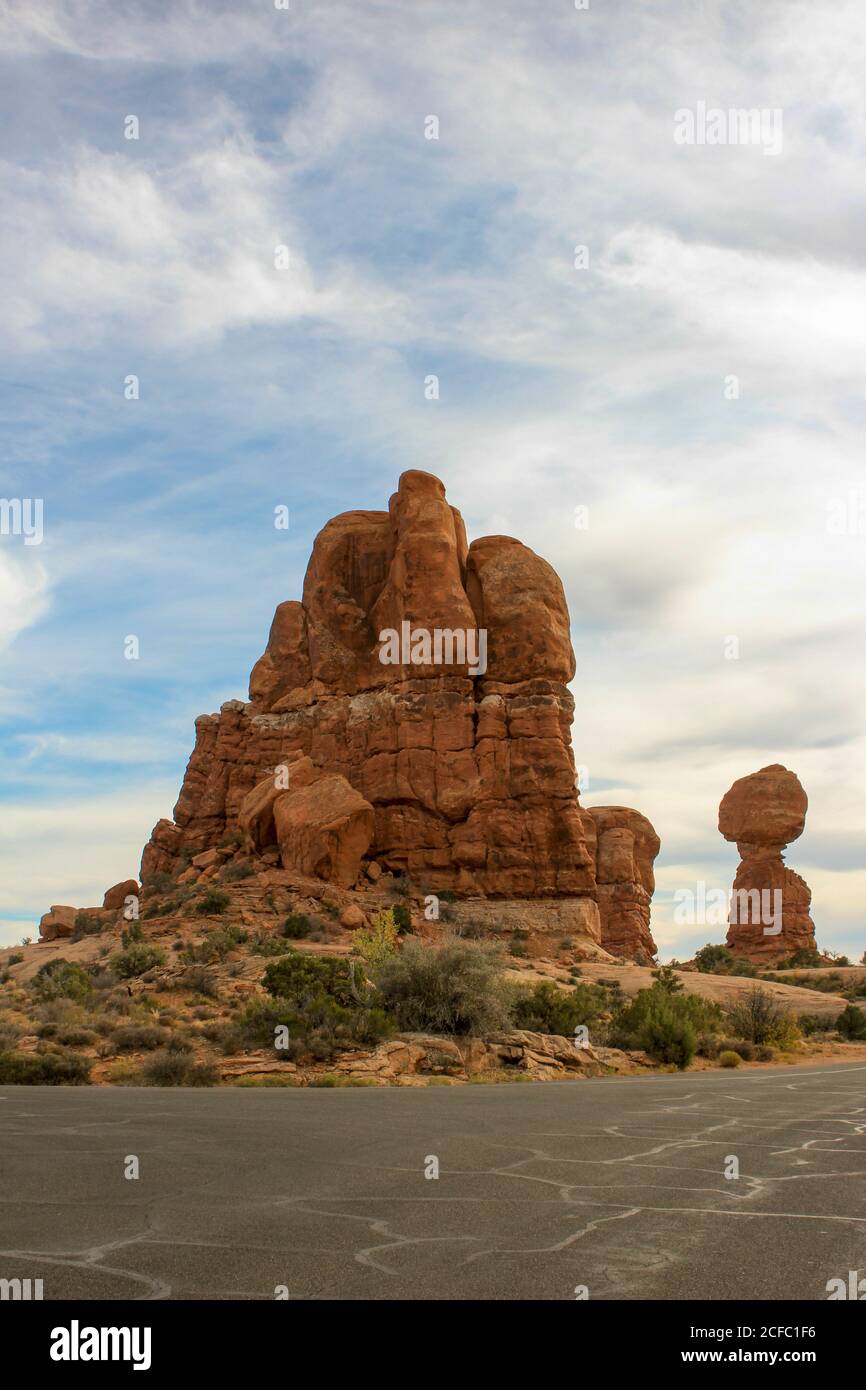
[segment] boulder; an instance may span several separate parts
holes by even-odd
[[[71,936],[75,928],[75,921],[78,909],[70,906],[60,905],[52,905],[48,913],[42,916],[39,926],[41,941],[48,941]]]
[[[118,909],[123,908],[127,897],[138,897],[140,890],[136,880],[126,880],[114,885],[106,891],[103,901],[103,909]]]

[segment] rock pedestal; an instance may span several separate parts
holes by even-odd
[[[808,801],[797,775],[777,763],[737,780],[723,798],[719,808],[719,830],[726,839],[737,844],[741,860],[734,880],[727,943],[733,954],[758,962],[786,957],[798,949],[815,949],[814,925],[810,916],[811,892],[803,879],[784,864],[783,850],[803,832]]]

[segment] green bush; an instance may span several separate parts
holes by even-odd
[[[6,965],[10,967],[22,962],[25,956],[21,953],[13,952],[7,958]]]
[[[652,976],[657,987],[672,995],[682,992],[684,987],[682,982],[671,965],[663,965],[652,971]]]
[[[154,1050],[165,1045],[170,1036],[169,1031],[164,1028],[154,1025],[144,1025],[128,1024],[117,1028],[109,1034],[109,1040],[116,1050],[121,1051],[132,1050]]]
[[[50,1051],[33,1055],[10,1052],[0,1053],[0,1085],[83,1085],[89,1082],[91,1062],[80,1054]]]
[[[798,948],[791,956],[776,963],[776,969],[823,968],[826,962],[815,948]]]
[[[199,915],[220,915],[225,911],[231,901],[228,894],[216,888],[209,888],[195,905],[195,912]]]
[[[511,1012],[511,997],[503,977],[501,953],[492,946],[455,938],[437,949],[410,938],[399,953],[384,961],[374,975],[378,1002],[405,1030],[452,1034],[488,1034],[509,1026]]]
[[[691,1024],[684,1019],[659,1013],[648,1017],[643,1036],[643,1047],[649,1055],[663,1063],[675,1065],[681,1069],[687,1068],[693,1059],[697,1048],[697,1036]]]
[[[83,1001],[92,991],[92,981],[88,972],[81,966],[64,958],[57,958],[42,965],[36,973],[32,983],[33,992],[41,1000],[69,999]]]
[[[183,949],[182,958],[191,963],[206,964],[222,963],[234,949],[248,940],[248,932],[237,926],[224,926],[208,931],[202,940],[196,943],[191,943]]]
[[[741,1063],[741,1056],[735,1051],[729,1049],[722,1051],[719,1055],[719,1065],[726,1068],[733,1068],[738,1067]]]
[[[516,991],[513,1006],[513,1022],[516,1027],[530,1031],[565,1036],[573,1034],[576,1027],[593,1023],[608,1007],[607,991],[602,987],[582,982],[570,990],[559,989],[552,981],[542,981],[531,988],[521,987]]]
[[[126,949],[111,956],[108,962],[109,969],[119,980],[127,980],[141,975],[165,962],[165,952],[158,948],[140,943],[133,943]]]
[[[302,939],[308,937],[314,928],[313,924],[308,915],[292,912],[287,917],[281,929],[283,937],[292,940]]]
[[[157,1054],[146,1063],[142,1070],[142,1078],[145,1084],[164,1087],[173,1086],[200,1087],[217,1085],[219,1078],[219,1072],[215,1065],[209,1062],[197,1064],[187,1053],[169,1050]]]
[[[694,965],[700,973],[727,974],[733,961],[733,956],[730,950],[723,944],[708,943],[694,953]]]
[[[408,908],[403,904],[397,904],[390,909],[393,915],[393,919],[399,933],[402,934],[411,934],[413,930],[412,925],[411,914]]]
[[[330,1060],[339,1050],[365,1045],[372,1045],[393,1034],[396,1024],[379,1009],[360,1004],[350,1010],[322,992],[314,992],[299,1003],[280,998],[250,1001],[236,1016],[232,1023],[219,1029],[214,1039],[219,1041],[225,1054],[251,1048],[275,1047],[276,1028],[287,1028],[291,1044],[288,1049],[277,1049],[277,1055],[289,1061],[306,1054],[318,1060]]]
[[[836,1030],[849,1041],[860,1040],[866,1038],[866,1015],[853,1004],[848,1004],[836,1020]]]
[[[724,1039],[720,1041],[720,1050],[731,1051],[736,1053],[742,1060],[749,1061],[756,1059],[757,1050],[755,1045],[750,1041],[742,1039]]]
[[[320,957],[295,950],[267,964],[262,979],[263,986],[271,995],[290,1000],[300,1007],[321,994],[331,997],[343,1007],[350,1007],[358,1001],[365,984],[363,968],[358,962],[349,963],[345,958]]]
[[[698,996],[679,991],[672,993],[661,983],[657,982],[649,989],[640,990],[631,1003],[619,1009],[612,1023],[610,1040],[614,1045],[642,1049],[658,1060],[684,1067],[688,1066],[697,1049],[699,1035],[718,1031],[722,1015],[718,1006]]]

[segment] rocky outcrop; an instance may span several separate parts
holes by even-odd
[[[342,775],[324,772],[307,757],[295,751],[274,773],[245,797],[238,814],[238,823],[252,852],[260,852],[277,845],[282,866],[312,878],[320,878],[344,888],[350,888],[358,879],[362,858],[369,847],[374,825],[373,808]]]
[[[75,928],[75,920],[78,912],[75,907],[63,905],[53,905],[48,912],[41,917],[39,925],[40,940],[48,941],[71,936]]]
[[[578,803],[570,735],[574,704],[567,685],[576,671],[564,592],[552,567],[514,538],[494,536],[467,543],[465,528],[439,480],[425,472],[404,473],[387,512],[350,512],[328,522],[315,541],[303,588],[303,601],[279,604],[264,653],[251,672],[249,702],[229,701],[218,715],[201,716],[173,821],[159,821],[142,858],[142,877],[162,870],[171,872],[240,829],[253,852],[273,855],[277,845],[283,864],[348,887],[364,854],[391,873],[407,874],[421,892],[484,900],[569,899],[584,905],[573,916],[596,947],[609,931],[616,952],[654,951],[648,923],[656,836],[643,817],[622,808],[585,812]],[[319,779],[277,794],[279,770],[303,758]],[[596,867],[598,826],[602,826],[603,872]],[[351,852],[335,848],[331,829],[339,821],[338,838]],[[331,851],[322,854],[322,837],[331,836]]]
[[[127,897],[139,897],[139,886],[136,880],[127,880],[114,885],[105,892],[102,908],[115,910],[125,907]]]
[[[777,763],[737,780],[723,798],[719,808],[719,830],[726,839],[736,843],[741,860],[734,880],[727,943],[733,954],[758,962],[786,957],[800,948],[815,949],[814,925],[810,916],[811,892],[803,879],[784,864],[783,852],[787,845],[802,834],[808,802],[804,789],[795,774]]]
[[[596,879],[602,941],[607,951],[629,959],[639,954],[649,958],[656,956],[656,948],[650,929],[650,912],[655,883],[653,866],[660,847],[659,838],[647,818],[629,807],[590,807],[589,812],[596,829]]]

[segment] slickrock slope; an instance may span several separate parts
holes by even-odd
[[[142,860],[142,878],[159,871],[206,872],[216,861],[201,861],[236,832],[265,863],[321,877],[348,889],[370,863],[407,876],[420,893],[498,900],[503,916],[536,903],[541,926],[546,905],[556,901],[561,928],[585,944],[623,955],[656,954],[648,926],[658,839],[646,818],[625,808],[580,808],[570,738],[574,702],[566,686],[576,672],[563,587],[551,566],[515,539],[492,535],[467,545],[464,523],[435,476],[415,471],[403,474],[387,512],[351,511],[328,522],[315,541],[300,601],[278,605],[265,651],[251,673],[249,703],[233,701],[196,721],[196,741],[173,818],[157,823]]]
[[[726,839],[736,843],[741,859],[735,878],[727,945],[736,955],[761,962],[788,956],[800,948],[815,949],[814,925],[810,916],[811,892],[803,879],[785,865],[782,851],[803,832],[808,801],[797,775],[777,763],[737,780],[723,798],[719,810],[719,830]]]

